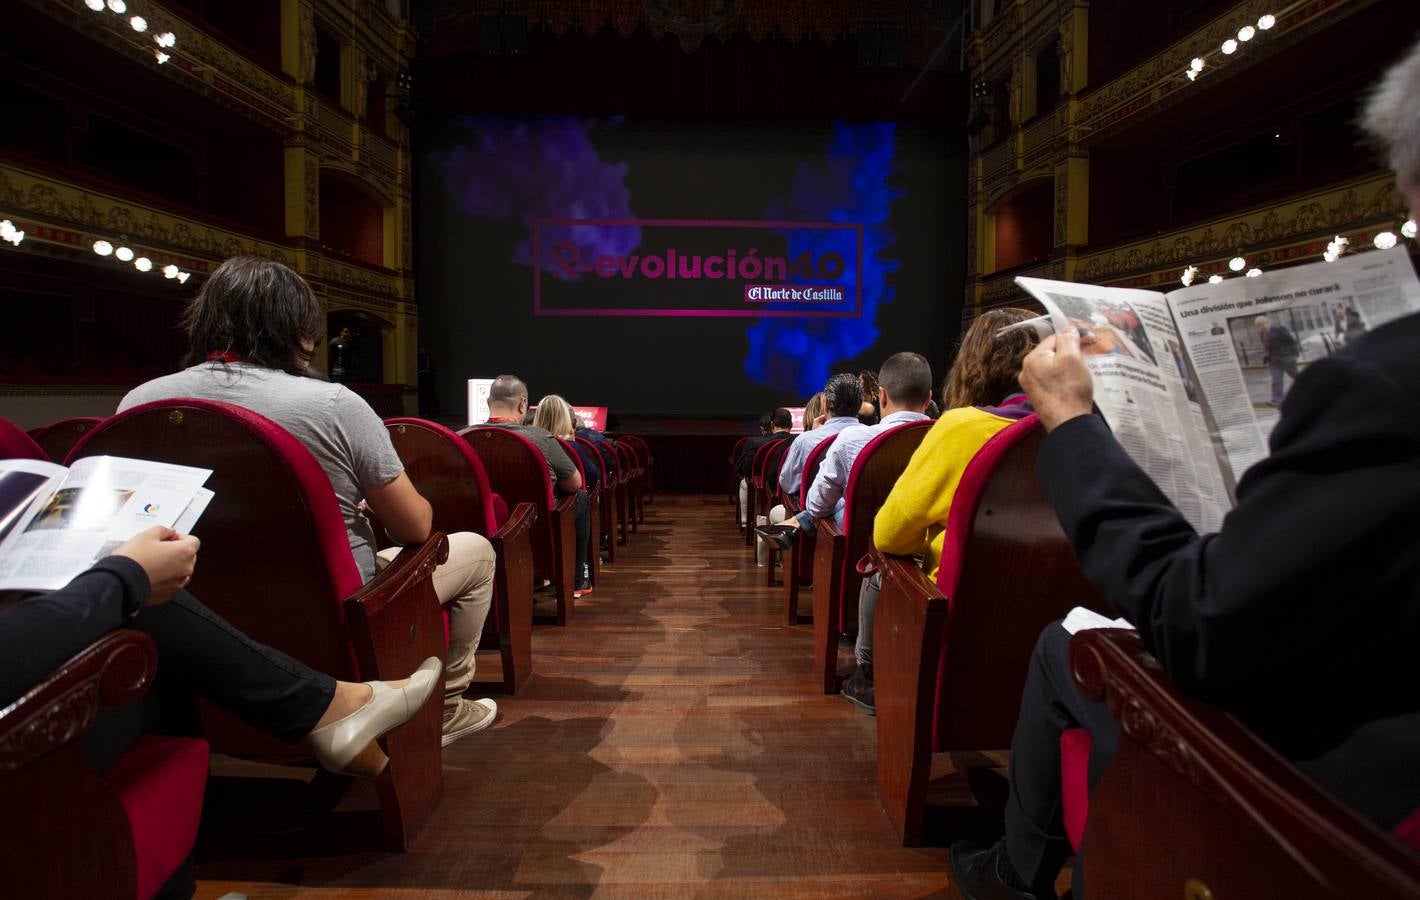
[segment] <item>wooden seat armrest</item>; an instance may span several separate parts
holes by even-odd
[[[793,517],[802,511],[797,498],[791,495],[782,498],[782,502],[785,509],[786,519]]]
[[[815,520],[815,525],[818,537],[823,540],[832,541],[836,540],[841,541],[844,539],[844,535],[834,519],[831,517]]]
[[[490,539],[495,545],[500,542],[508,543],[529,532],[532,527],[537,521],[538,515],[537,511],[531,503],[523,502],[515,505],[508,518]]]
[[[148,690],[157,669],[157,651],[152,639],[142,632],[124,629],[108,633],[78,653],[27,693],[0,710],[0,775],[7,774],[78,738],[93,722],[101,706],[123,706],[138,700]]]
[[[881,574],[884,587],[890,585],[916,609],[925,611],[931,604],[947,602],[935,583],[929,580],[919,564],[912,557],[890,555],[873,548],[868,552],[872,562]]]
[[[1134,630],[1096,629],[1078,632],[1070,643],[1071,672],[1085,697],[1106,702],[1124,735],[1141,745],[1163,765],[1237,817],[1253,822],[1301,866],[1314,871],[1333,884],[1344,884],[1346,896],[1410,896],[1420,882],[1420,858],[1327,793],[1233,717],[1211,705],[1181,695]],[[1364,860],[1360,868],[1375,880],[1357,885],[1355,860]]]
[[[344,601],[344,608],[362,679],[396,679],[406,677],[429,656],[443,657],[444,643],[439,600],[432,582],[433,570],[448,559],[448,542],[443,532],[434,532],[423,544],[407,546],[356,593]]]
[[[574,511],[575,501],[575,494],[568,494],[557,501],[553,509],[553,512],[560,515],[572,515]]]

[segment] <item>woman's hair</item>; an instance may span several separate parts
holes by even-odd
[[[304,374],[314,352],[302,344],[307,341],[312,347],[323,338],[323,314],[309,286],[295,271],[277,261],[240,255],[226,260],[207,279],[196,297],[188,306],[181,321],[190,339],[186,365],[195,365],[217,354],[230,353],[250,364],[298,375]]]
[[[818,392],[807,401],[803,414],[803,427],[805,431],[812,430],[814,421],[825,412],[825,397],[823,392]]]
[[[994,405],[1013,393],[1021,391],[1018,378],[1024,358],[1040,340],[1034,328],[1017,329],[997,338],[997,332],[1009,325],[1035,317],[1037,313],[1015,308],[1002,308],[985,312],[973,321],[959,342],[954,360],[942,388],[943,408],[948,409],[970,406]]]
[[[864,370],[860,372],[858,376],[862,387],[862,400],[877,407],[880,400],[878,379],[876,373]]]
[[[553,394],[543,397],[538,403],[532,424],[547,431],[555,436],[566,438],[574,434],[576,419],[570,406],[561,396]]]

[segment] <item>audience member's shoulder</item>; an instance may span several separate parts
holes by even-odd
[[[1412,313],[1369,332],[1341,352],[1340,356],[1369,364],[1380,370],[1407,390],[1420,393],[1420,351],[1420,313]]]

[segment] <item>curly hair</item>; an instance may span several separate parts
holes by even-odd
[[[1002,308],[985,312],[973,322],[962,337],[956,349],[955,359],[941,389],[945,409],[994,404],[1021,390],[1018,379],[1023,359],[1039,341],[1037,333],[1031,328],[1017,329],[997,338],[997,332],[1009,325],[1036,317],[1036,313],[1016,308]]]
[[[304,374],[313,356],[313,346],[323,340],[323,313],[308,284],[294,271],[280,262],[257,257],[240,256],[227,259],[210,275],[184,312],[182,323],[190,342],[185,364],[191,367],[218,354],[233,354],[248,364],[299,375]]]

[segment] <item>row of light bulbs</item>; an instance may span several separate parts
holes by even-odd
[[[92,249],[98,255],[104,257],[111,256],[124,263],[132,263],[137,270],[145,273],[154,269],[153,263],[148,257],[137,255],[134,250],[123,244],[116,246],[108,240],[100,239],[93,242]],[[167,280],[176,280],[179,284],[187,282],[191,274],[170,263],[159,270]]]
[[[1277,20],[1275,15],[1268,13],[1260,17],[1255,26],[1250,24],[1242,26],[1237,33],[1236,38],[1229,38],[1223,41],[1219,49],[1224,56],[1230,56],[1237,52],[1241,46],[1253,40],[1259,33],[1271,30],[1276,24]],[[1205,68],[1207,63],[1205,57],[1201,56],[1192,59],[1185,73],[1187,78],[1191,81],[1195,81]]]
[[[1337,234],[1328,244],[1322,258],[1328,262],[1335,262],[1344,254],[1350,243],[1350,239]],[[1262,270],[1257,267],[1248,268],[1246,258],[1239,254],[1229,260],[1228,267],[1233,272],[1241,272],[1246,269],[1245,275],[1250,278],[1262,275]],[[1373,245],[1378,249],[1387,250],[1396,246],[1399,240],[1395,232],[1388,229],[1378,232],[1373,239]],[[1399,227],[1400,236],[1409,239],[1415,239],[1420,230],[1415,219],[1410,218]],[[1195,283],[1200,269],[1195,265],[1188,265],[1183,272],[1179,281],[1186,287]],[[1208,283],[1215,284],[1222,282],[1225,277],[1220,274],[1214,274],[1208,277]]]
[[[176,37],[172,31],[166,30],[152,35],[157,48],[154,52],[157,63],[161,65],[169,61],[170,55],[164,51],[175,47]],[[93,12],[100,13],[107,11],[121,16],[126,14],[128,9],[126,0],[84,0],[86,6]],[[150,24],[143,16],[134,15],[127,21],[132,30],[140,34],[149,32]]]

